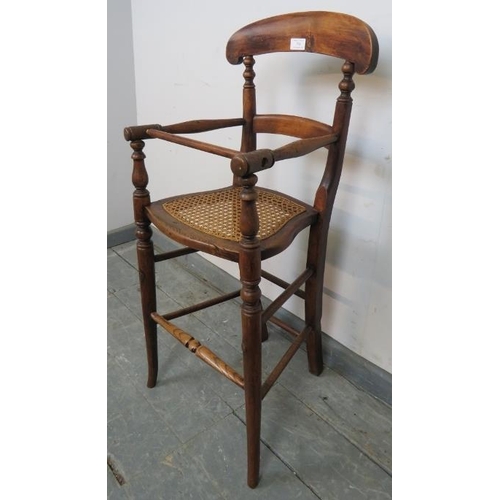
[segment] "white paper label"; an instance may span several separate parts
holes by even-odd
[[[291,38],[290,43],[290,50],[305,50],[306,43],[306,39],[304,38]]]

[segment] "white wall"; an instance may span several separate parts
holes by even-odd
[[[133,51],[131,4],[130,0],[108,0],[107,32],[108,36],[107,44],[108,58],[108,94],[107,99],[108,105],[107,134],[108,146],[107,150],[108,174],[107,182],[108,196],[108,231],[119,228],[133,222],[132,202],[131,163],[130,156],[132,151],[127,145],[123,137],[123,127],[135,124],[137,119]]]
[[[241,115],[242,66],[232,66],[225,60],[225,45],[230,35],[244,25],[257,19],[287,12],[310,10],[333,10],[354,15],[366,21],[378,35],[380,47],[379,67],[373,75],[357,77],[352,118],[343,173],[331,222],[324,293],[323,331],[354,351],[387,371],[391,371],[391,1],[385,0],[372,3],[361,0],[337,1],[309,1],[306,6],[297,0],[257,1],[247,10],[241,2],[225,0],[209,2],[185,0],[172,7],[170,2],[132,0],[137,107],[137,123],[171,123],[197,118],[237,117]],[[278,112],[303,115],[331,123],[341,75],[340,68],[342,62],[325,56],[295,53],[267,55],[256,58],[258,113]],[[228,160],[159,141],[149,141],[145,150],[153,198],[218,187],[232,182]],[[325,152],[315,152],[312,156],[277,165],[259,176],[259,184],[284,190],[311,203],[323,166]],[[266,261],[264,269],[293,280],[305,262],[306,238],[304,233],[283,256]],[[207,133],[204,138],[237,149],[239,145],[239,129]],[[294,298],[285,306],[302,318],[302,301]],[[260,148],[283,144],[283,138],[272,137],[259,141]],[[237,266],[211,257],[213,262],[237,276]],[[274,286],[262,282],[263,293],[272,298],[278,293]]]

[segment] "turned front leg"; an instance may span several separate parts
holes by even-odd
[[[152,234],[151,224],[145,213],[145,207],[150,204],[150,195],[146,187],[148,183],[148,177],[144,162],[145,156],[143,152],[144,144],[143,140],[131,141],[131,146],[134,151],[132,155],[134,166],[132,178],[133,183],[136,188],[133,195],[134,209],[134,215],[136,226],[137,250],[142,309],[148,366],[148,376],[147,387],[155,387],[157,379],[158,363],[157,325],[151,317],[151,313],[156,311],[156,296],[154,250],[151,238]]]
[[[242,196],[241,234],[239,264],[242,287],[241,296],[243,302],[241,311],[242,321],[242,337],[245,401],[246,406],[248,485],[252,488],[256,487],[259,479],[260,453],[261,403],[261,361],[262,319],[261,292],[259,286],[261,275],[261,266],[260,243],[257,237],[258,227],[258,218],[256,206],[257,194],[254,188],[257,178],[254,174],[242,179],[243,185]]]

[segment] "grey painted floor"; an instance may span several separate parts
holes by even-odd
[[[356,387],[328,367],[319,378],[308,373],[305,352],[300,349],[263,402],[261,479],[258,487],[253,491],[246,486],[246,453],[244,399],[241,390],[195,357],[167,333],[159,328],[160,359],[158,385],[152,389],[146,389],[146,368],[134,243],[127,243],[108,250],[108,499],[164,500],[185,499],[292,499],[379,500],[391,498],[391,408]],[[237,287],[237,282],[196,254],[158,264],[158,291],[159,311],[163,313]],[[174,321],[242,373],[239,326],[239,300],[234,300]],[[263,344],[263,368],[268,374],[290,344],[285,335],[271,324],[269,340]],[[167,250],[168,243],[161,239],[160,247]]]

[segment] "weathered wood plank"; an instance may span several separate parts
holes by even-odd
[[[352,499],[389,500],[391,496],[391,477],[337,431],[287,390],[278,385],[269,394],[263,406],[262,429],[262,439],[284,462],[288,464],[305,483],[323,500]],[[238,414],[243,418],[244,413],[239,409]]]

